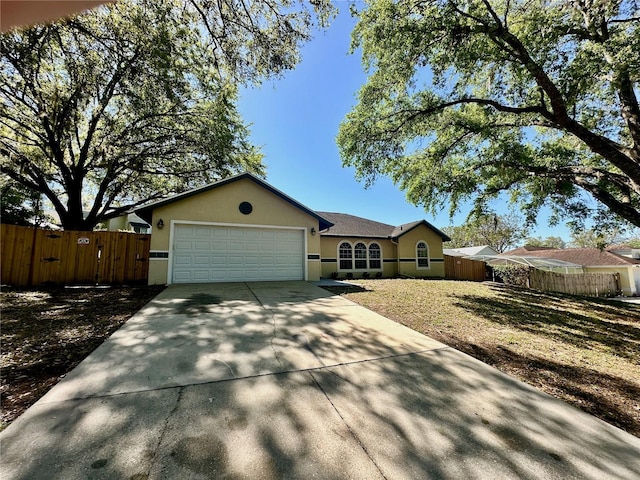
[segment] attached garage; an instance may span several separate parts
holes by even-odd
[[[174,226],[173,241],[171,283],[198,283],[221,282],[303,280],[305,276],[305,258],[304,229],[297,229],[229,226],[225,225],[179,224]]]
[[[320,276],[320,231],[334,225],[317,213],[250,173],[244,173],[149,204],[135,211],[152,226],[151,243],[149,257],[149,283],[154,284],[306,280],[318,280]]]

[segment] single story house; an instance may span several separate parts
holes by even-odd
[[[250,173],[244,173],[149,204],[135,210],[138,216],[152,226],[149,269],[149,284],[194,283],[231,281],[316,280],[332,277],[392,277],[399,276],[444,278],[443,242],[450,238],[424,219],[397,227],[346,214],[314,211]]]
[[[594,248],[578,248],[556,249],[545,247],[537,247],[525,246],[502,254],[510,257],[516,255],[559,260],[576,264],[582,265],[585,273],[618,273],[620,277],[620,285],[623,295],[630,296],[640,296],[640,260],[618,254],[611,251]]]

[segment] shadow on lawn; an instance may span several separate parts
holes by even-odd
[[[620,303],[612,306],[610,301],[601,299],[555,294],[547,294],[530,290],[493,285],[492,290],[498,291],[499,296],[493,299],[472,295],[456,295],[457,305],[491,321],[582,348],[596,348],[607,350],[613,354],[627,358],[640,364],[640,306]]]
[[[597,350],[628,359],[632,363],[640,365],[640,307],[621,303],[612,305],[610,300],[544,293],[495,285],[500,297],[493,299],[471,295],[456,295],[458,306],[496,323],[585,350]],[[589,368],[554,361],[540,356],[522,355],[501,345],[481,346],[452,337],[442,340],[452,346],[508,373],[519,377],[548,393],[563,399],[583,410],[640,437],[640,411],[638,407],[640,388],[638,384],[617,376],[608,375]]]

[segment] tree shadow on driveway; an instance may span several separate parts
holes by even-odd
[[[0,435],[3,450],[2,467],[8,479],[143,478],[363,478],[634,478],[640,476],[640,440],[541,393],[469,357],[320,289],[300,283],[282,287],[251,285],[237,296],[213,285],[207,293],[221,297],[199,313],[178,313],[191,294],[185,291],[174,297],[169,288],[87,359],[74,373]]]

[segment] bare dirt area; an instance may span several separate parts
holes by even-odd
[[[640,437],[640,305],[606,299],[547,293],[495,284],[437,280],[357,280],[353,289],[334,290],[355,302],[470,355],[634,435]]]
[[[63,288],[40,290],[25,290],[5,288],[0,293],[1,323],[0,338],[1,342],[0,355],[1,381],[0,385],[1,405],[0,429],[4,428],[35,402],[142,307],[162,290],[163,286],[142,287],[84,288]]]

